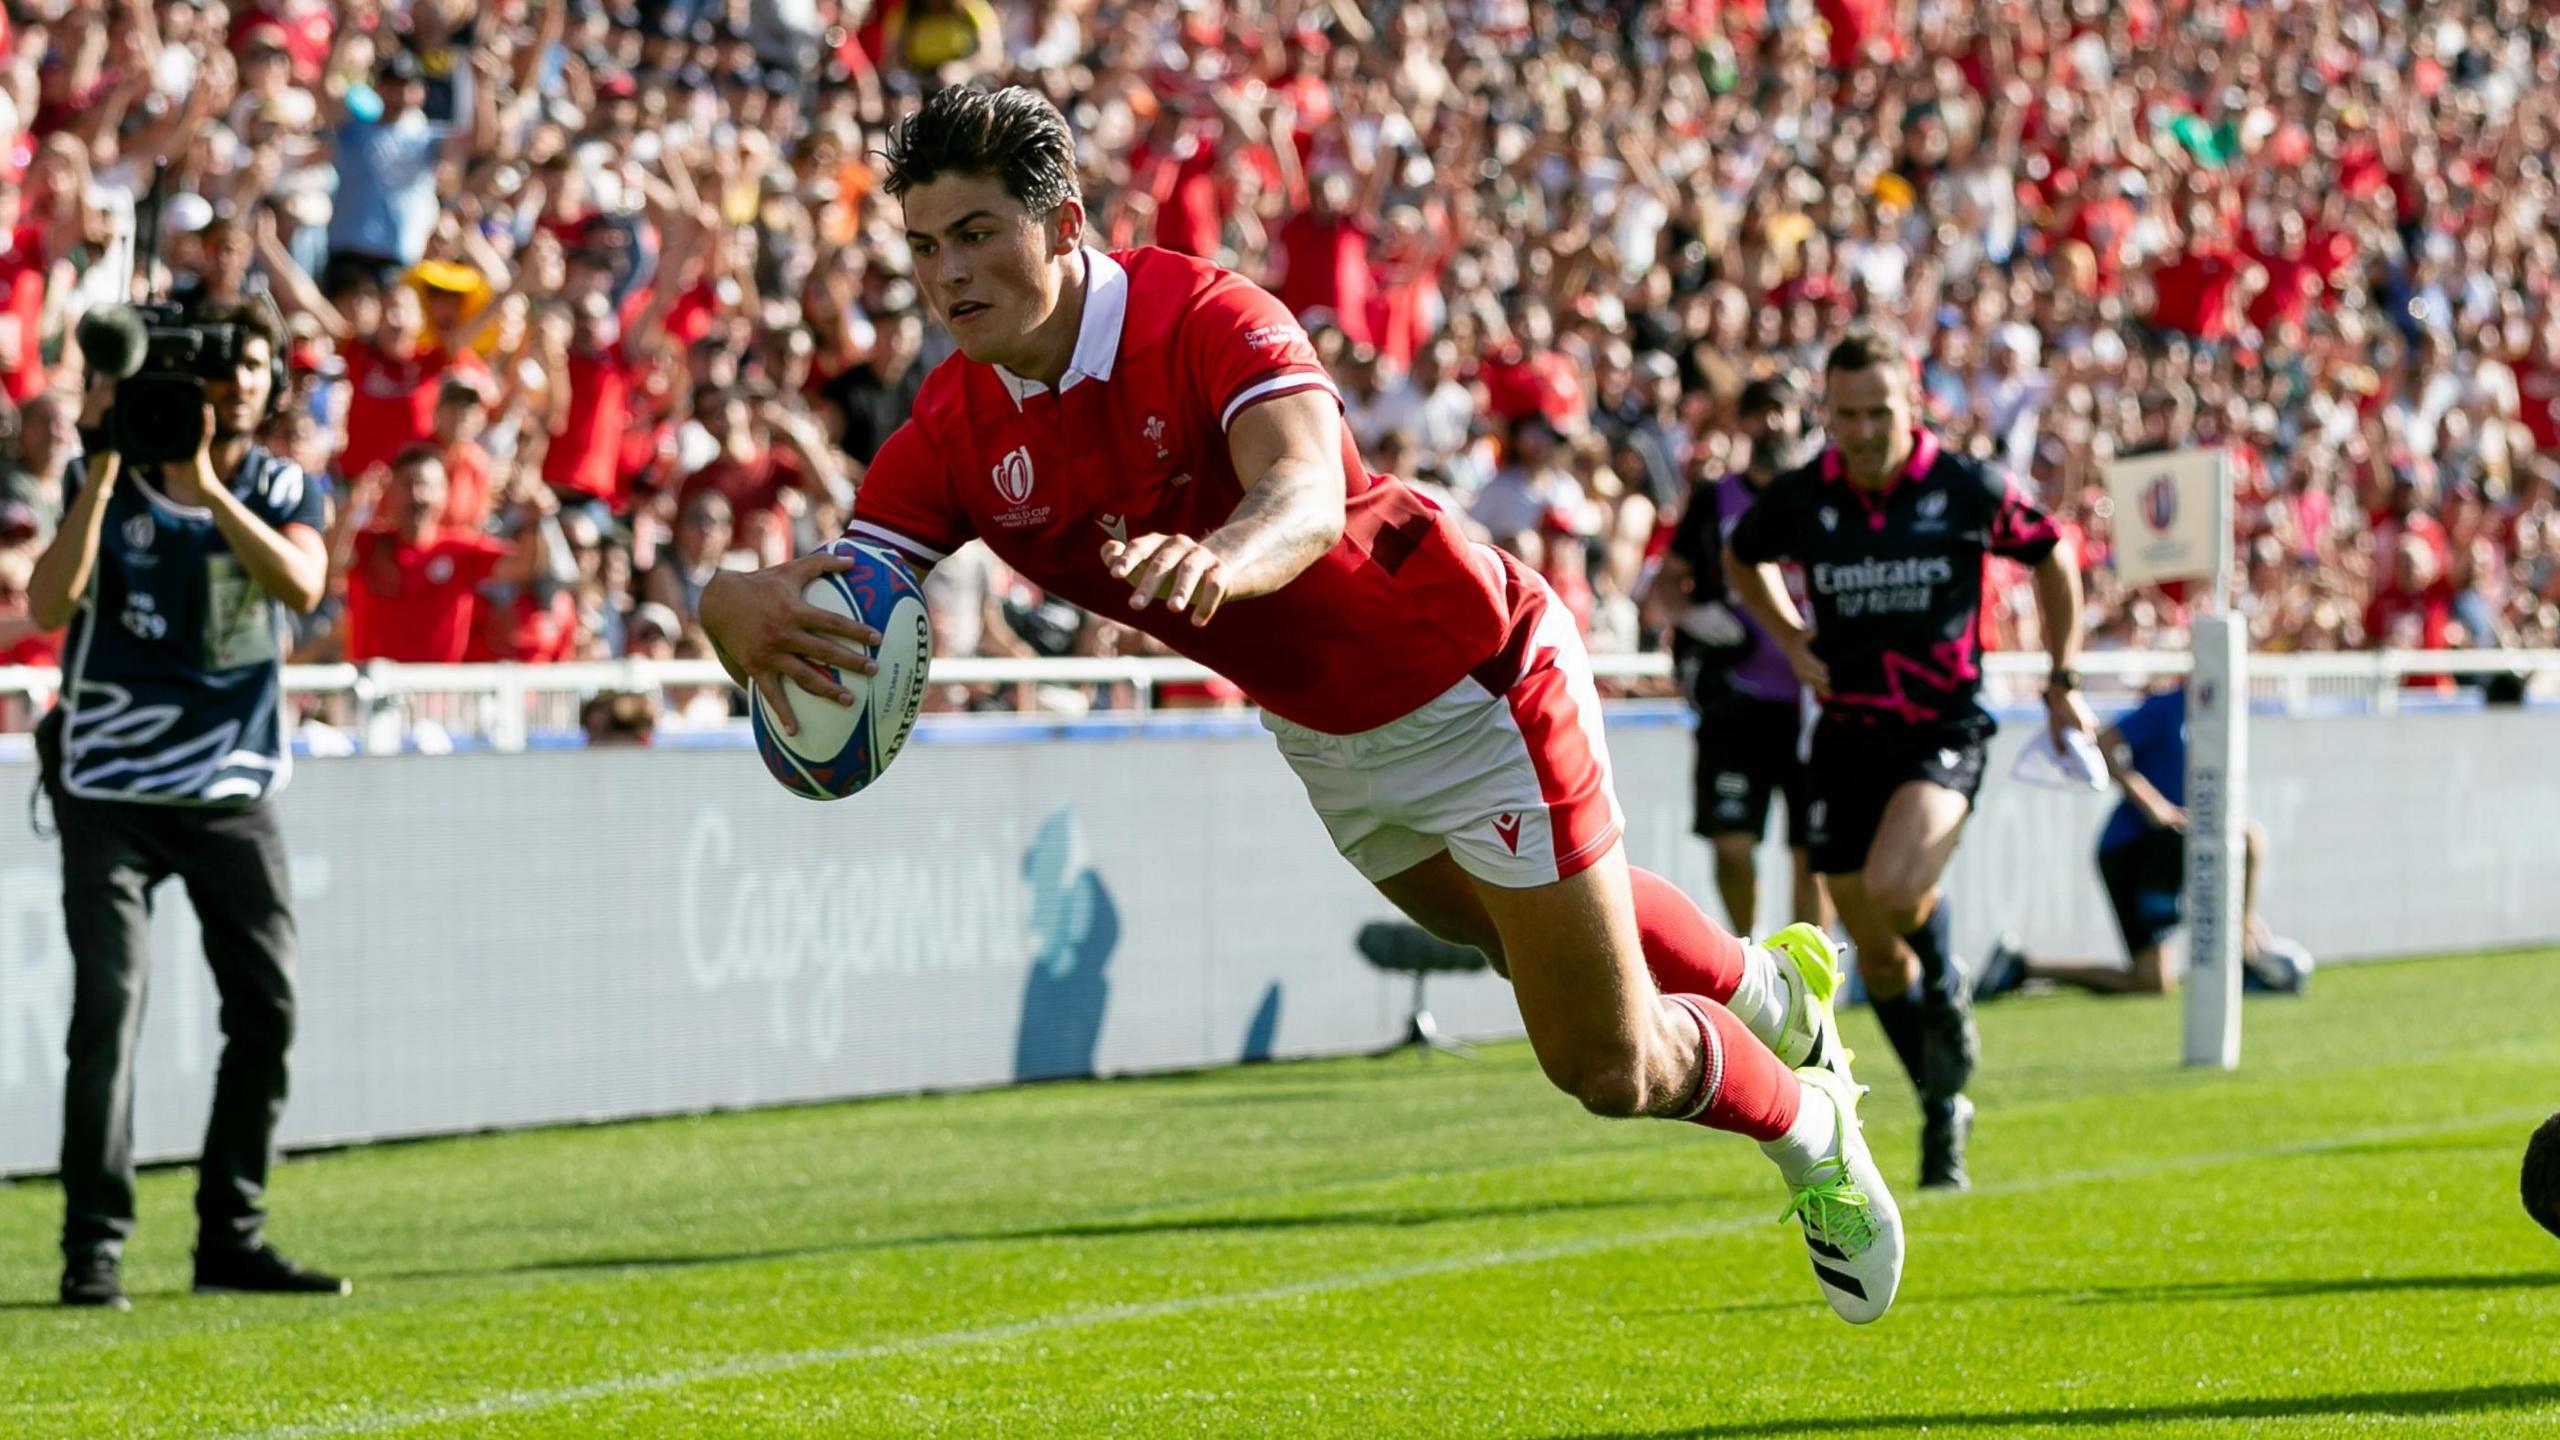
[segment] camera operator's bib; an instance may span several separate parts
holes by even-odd
[[[218,670],[281,661],[279,616],[275,602],[256,585],[234,556],[226,553],[208,556],[204,639],[206,668]]]
[[[291,770],[282,716],[280,667],[289,616],[250,577],[204,509],[175,504],[159,489],[157,473],[122,475],[109,497],[91,584],[66,634],[63,704],[66,711],[60,784],[83,798],[183,804],[243,804],[281,789]],[[232,492],[266,524],[326,528],[326,488],[290,463],[253,446],[231,480]]]

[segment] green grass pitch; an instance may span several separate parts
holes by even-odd
[[[2560,1435],[2560,1248],[2522,1214],[2515,1179],[2525,1137],[2560,1101],[2560,954],[2332,969],[2300,1000],[2251,1000],[2246,1066],[2232,1077],[2178,1069],[2176,1004],[2038,997],[1989,1008],[1971,1195],[1905,1198],[1912,1258],[1897,1310],[1867,1330],[1837,1323],[1818,1299],[1771,1168],[1745,1142],[1654,1122],[1594,1122],[1541,1082],[1521,1045],[1466,1061],[1348,1060],[407,1145],[296,1160],[277,1172],[278,1242],[359,1279],[348,1302],[188,1298],[191,1174],[147,1176],[129,1316],[52,1309],[59,1194],[49,1183],[0,1187],[0,1437],[325,1436],[1331,1436],[1666,1440],[1670,1437]],[[1914,1165],[1909,1096],[1866,1014],[1846,1023],[1868,1057],[1870,1132],[1897,1181]]]

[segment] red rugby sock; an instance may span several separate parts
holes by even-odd
[[[1690,1012],[1698,1024],[1703,1056],[1700,1089],[1683,1118],[1712,1129],[1741,1134],[1765,1143],[1784,1137],[1797,1118],[1801,1100],[1801,1082],[1738,1018],[1718,1004],[1693,995],[1671,994],[1664,998]]]
[[[1746,975],[1745,943],[1705,915],[1676,885],[1649,871],[1631,867],[1630,876],[1644,959],[1658,987],[1667,994],[1703,995],[1720,1005],[1732,999]]]

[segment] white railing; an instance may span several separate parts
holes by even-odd
[[[628,661],[539,666],[348,664],[285,667],[285,688],[369,753],[399,753],[421,723],[507,751],[521,750],[535,734],[576,732],[581,703],[602,692],[652,693],[730,684],[713,661]],[[2498,676],[2520,677],[2539,694],[2560,694],[2560,650],[2465,650],[2252,655],[2252,689],[2255,699],[2296,715],[2331,705],[2395,712],[2411,677],[2451,676],[2471,683]],[[1137,710],[1153,709],[1157,687],[1211,679],[1204,667],[1176,657],[1083,657],[1046,659],[950,658],[933,663],[937,686],[1125,687]],[[2080,667],[2094,688],[2131,688],[2190,668],[2186,653],[2101,651],[2084,654]],[[57,692],[60,675],[50,668],[0,667],[0,729],[19,728]],[[1987,690],[1994,703],[2029,699],[2047,665],[2041,654],[2002,652],[1985,656]],[[1670,680],[1671,662],[1662,654],[1602,654],[1591,657],[1598,678],[1636,686]]]

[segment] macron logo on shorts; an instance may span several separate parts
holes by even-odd
[[[1516,855],[1518,851],[1518,841],[1521,825],[1521,817],[1515,813],[1505,813],[1496,817],[1492,824],[1508,850]]]

